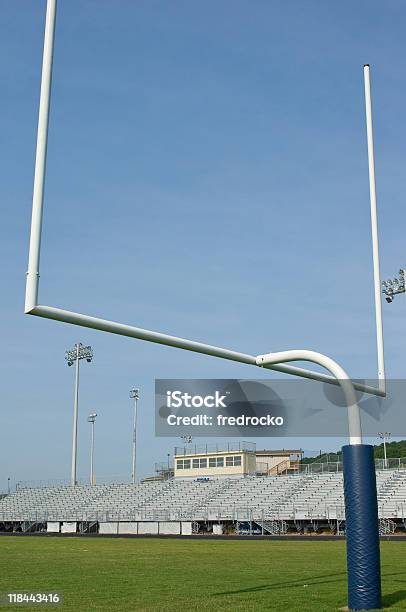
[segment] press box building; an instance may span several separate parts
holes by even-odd
[[[174,459],[174,477],[184,479],[207,478],[240,477],[255,475],[275,475],[291,473],[299,468],[300,460],[303,450],[268,450],[256,451],[256,444],[245,442],[230,444],[223,448],[216,445],[187,445],[175,448]]]

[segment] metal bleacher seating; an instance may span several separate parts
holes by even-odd
[[[305,519],[314,520],[344,520],[343,481],[342,472],[333,473],[215,479],[202,481],[176,479],[135,484],[118,484],[86,486],[65,486],[38,488],[23,488],[0,499],[0,522],[27,521],[91,521],[212,520],[275,520],[296,521]],[[377,470],[377,483],[379,514],[382,519],[406,519],[406,469],[387,470]]]

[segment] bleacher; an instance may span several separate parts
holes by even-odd
[[[149,482],[137,484],[119,484],[67,487],[23,488],[0,499],[0,523],[23,521],[163,521],[220,521],[267,520],[290,521],[317,520],[345,520],[342,472],[333,473],[216,479],[203,481],[174,479],[163,482]],[[406,469],[387,470],[377,470],[377,484],[379,515],[381,519],[400,519],[406,523]]]

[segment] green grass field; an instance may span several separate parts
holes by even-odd
[[[62,592],[65,602],[58,606],[25,606],[20,608],[27,610],[49,609],[85,611],[89,610],[128,611],[138,610],[155,611],[230,610],[276,610],[293,612],[338,610],[346,604],[345,546],[343,541],[333,542],[301,541],[266,541],[146,539],[19,537],[1,536],[0,541],[0,591]],[[387,610],[406,610],[406,542],[382,542],[382,564],[384,605]],[[0,606],[2,610],[19,609],[15,606]]]

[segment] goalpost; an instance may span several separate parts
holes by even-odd
[[[378,387],[353,382],[343,368],[331,358],[318,352],[307,350],[291,350],[256,356],[198,342],[95,317],[39,304],[38,299],[40,254],[44,189],[51,90],[53,54],[57,0],[47,0],[36,154],[29,256],[26,284],[25,313],[46,318],[165,345],[323,382],[341,386],[345,397],[348,411],[349,444],[343,447],[344,490],[346,517],[348,584],[348,605],[350,609],[359,610],[377,609],[381,607],[379,540],[377,500],[373,446],[362,444],[362,435],[360,411],[355,394],[356,390],[382,397],[386,396],[381,300],[381,291],[375,182],[369,64],[364,66],[365,97],[366,111],[374,280],[374,287],[378,365]],[[328,370],[328,374],[289,365],[293,361],[306,361],[318,364]]]

